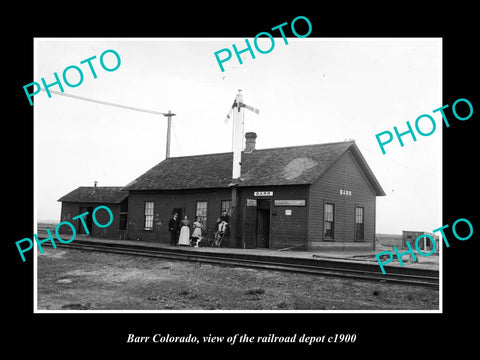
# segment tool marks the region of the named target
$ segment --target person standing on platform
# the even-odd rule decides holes
[[[192,235],[192,240],[191,245],[195,247],[198,247],[198,242],[201,241],[202,237],[202,231],[203,225],[199,217],[196,217],[196,221],[193,223],[193,227],[194,229]]]
[[[189,221],[187,216],[185,216],[183,220],[182,220],[180,224],[181,226],[180,235],[178,243],[178,245],[184,245],[189,246],[190,244],[190,221]]]
[[[178,224],[177,217],[178,217],[177,213],[174,213],[172,219],[169,220],[169,230],[171,234],[171,240],[170,245],[175,246],[177,245],[178,239]]]

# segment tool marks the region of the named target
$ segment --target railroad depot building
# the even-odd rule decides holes
[[[124,220],[127,239],[166,243],[171,243],[167,224],[174,211],[192,221],[198,215],[206,227],[207,235],[213,236],[217,220],[224,209],[229,213],[231,230],[221,246],[244,248],[258,248],[312,250],[375,250],[375,229],[376,197],[385,194],[354,141],[264,149],[256,149],[256,133],[247,133],[245,150],[241,153],[241,178],[232,181],[233,152],[167,158],[116,192],[128,193],[128,205],[118,207],[128,211]],[[67,195],[62,198],[62,222],[67,212],[75,215],[79,213],[66,202],[71,198]],[[88,206],[76,199],[75,206]],[[121,204],[125,199],[114,203]],[[78,219],[78,226],[82,226]]]
[[[75,225],[77,234],[86,234],[86,231],[80,220],[72,220],[78,215],[88,212],[84,219],[88,232],[94,237],[116,239],[126,239],[126,227],[128,203],[128,192],[122,191],[122,187],[100,187],[94,186],[92,187],[80,187],[61,197],[58,201],[62,202],[61,215],[61,221],[67,221]],[[110,226],[103,228],[98,227],[92,220],[92,214],[95,208],[100,205],[106,206],[112,211],[113,217],[113,221]],[[102,224],[107,224],[110,218],[108,214],[104,210],[96,213],[97,221]],[[60,228],[61,232],[66,233],[72,233],[72,231],[66,226]]]

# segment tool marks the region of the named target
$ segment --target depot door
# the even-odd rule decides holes
[[[256,233],[256,248],[269,248],[270,240],[270,200],[257,200]]]
[[[85,216],[83,218],[85,222],[89,234],[92,234],[92,219],[93,207],[79,207],[79,214],[84,214],[82,213],[88,212],[89,213]],[[87,233],[82,223],[80,217],[77,221],[77,233],[80,234],[85,234]]]

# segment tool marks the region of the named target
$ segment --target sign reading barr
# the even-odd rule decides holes
[[[275,206],[304,206],[306,205],[306,201],[304,200],[275,200],[274,203]]]
[[[273,196],[273,191],[255,191],[254,194],[254,196]]]

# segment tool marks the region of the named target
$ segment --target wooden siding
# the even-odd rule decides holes
[[[256,247],[255,237],[256,233],[256,207],[246,207],[247,199],[270,199],[270,237],[269,248],[277,249],[300,245],[299,249],[306,249],[306,240],[308,205],[308,186],[298,186],[262,187],[242,188],[238,189],[238,206],[236,215],[237,227],[235,239],[226,238],[221,246],[229,247],[252,248]],[[167,244],[171,239],[167,227],[173,208],[184,208],[189,219],[194,220],[196,201],[207,201],[207,229],[210,235],[214,232],[216,220],[220,216],[221,200],[231,200],[231,189],[213,189],[210,190],[156,191],[131,191],[129,197],[129,215],[127,227],[127,239],[140,239],[144,241],[153,241]],[[144,230],[144,205],[146,201],[154,201],[154,224],[152,230]],[[306,206],[275,206],[274,200],[305,200]],[[273,197],[254,196],[254,191],[273,191]],[[284,214],[286,209],[291,210],[291,215]]]
[[[247,199],[270,199],[270,237],[269,248],[274,249],[279,249],[297,246],[296,250],[306,249],[307,220],[308,216],[308,186],[304,185],[292,186],[280,186],[260,187],[242,188],[238,190],[240,194],[239,198],[240,206],[239,223],[243,225],[239,235],[237,232],[237,247],[255,248],[256,224],[256,206],[247,207]],[[305,206],[275,206],[275,200],[305,200]],[[254,196],[255,191],[273,191],[273,196]],[[284,210],[291,210],[291,215],[286,215]]]
[[[308,220],[308,249],[335,247],[333,243],[352,243],[352,247],[367,249],[373,249],[375,238],[375,193],[351,154],[347,151],[333,164],[319,180],[310,186],[309,198],[310,208]],[[334,238],[330,240],[324,238],[324,207],[326,202],[335,204]],[[364,241],[355,241],[355,206],[364,206]],[[351,191],[351,195],[341,195],[339,190],[346,190]]]
[[[221,200],[231,200],[231,189],[219,189],[213,190],[203,189],[201,190],[163,191],[130,191],[129,197],[127,231],[127,239],[157,242],[168,244],[170,243],[170,234],[168,230],[168,222],[171,217],[174,208],[181,208],[185,210],[183,216],[187,215],[190,221],[194,222],[196,213],[196,201],[207,201],[207,231],[211,234],[214,230],[216,221],[221,214]],[[154,211],[153,230],[144,230],[144,205],[146,201],[154,201]]]
[[[67,202],[62,202],[61,215],[61,222],[66,221],[72,223],[75,227],[77,234],[81,232],[80,228],[84,229],[80,219],[73,220],[73,218],[83,213],[82,209],[86,207],[91,207],[92,211],[97,207],[101,205],[107,206],[112,211],[113,217],[113,222],[108,227],[102,228],[96,226],[92,218],[92,226],[91,235],[95,237],[113,239],[118,239],[120,236],[119,225],[120,227],[120,204],[107,204],[89,203]],[[99,224],[107,224],[110,218],[106,210],[100,208],[95,214],[95,218]],[[68,225],[64,225],[59,228],[60,233],[71,234],[72,232]],[[90,211],[90,217],[92,214]]]

